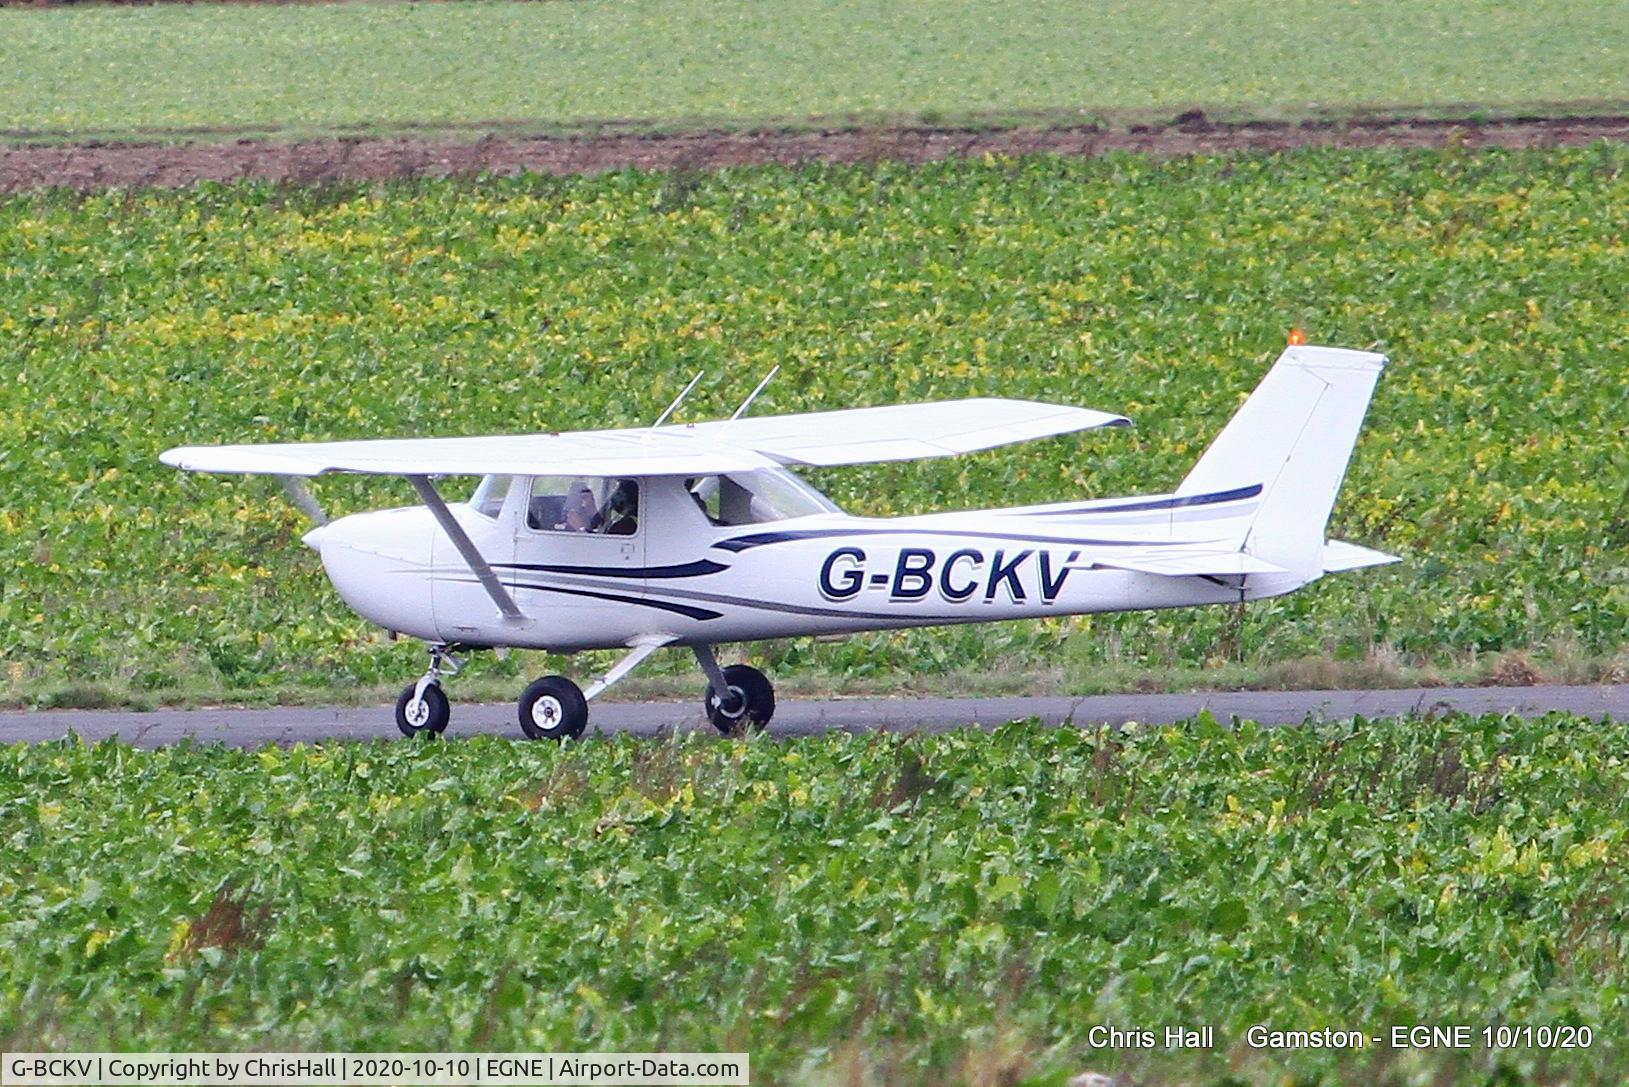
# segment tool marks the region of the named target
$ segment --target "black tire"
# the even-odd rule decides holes
[[[760,670],[744,664],[734,664],[723,669],[724,677],[732,693],[740,696],[742,704],[728,713],[710,687],[705,695],[704,704],[708,718],[721,733],[734,736],[764,729],[772,718],[775,708],[775,698],[772,684]]]
[[[558,741],[580,736],[586,728],[588,716],[587,703],[580,688],[573,681],[561,676],[546,676],[535,681],[526,688],[519,701],[519,721],[522,731],[529,739]]]
[[[432,738],[437,737],[447,728],[450,718],[450,703],[440,685],[434,682],[425,687],[422,702],[415,699],[417,687],[416,683],[405,688],[398,699],[395,710],[395,718],[398,728],[403,735],[410,738],[427,734]]]

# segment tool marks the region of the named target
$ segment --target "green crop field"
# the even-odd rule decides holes
[[[0,134],[62,138],[205,128],[305,132],[511,122],[544,130],[626,120],[642,127],[795,122],[813,117],[906,118],[946,121],[1039,114],[1068,121],[1202,106],[1226,114],[1289,116],[1403,106],[1462,112],[1572,102],[1595,105],[1629,102],[1629,6],[1621,0],[1560,0],[1528,5],[1456,0],[1335,3],[1328,0],[1236,0],[1224,5],[1196,5],[1179,0],[1092,3],[1038,0],[1017,7],[960,0],[830,0],[768,5],[749,0],[581,0],[571,3],[193,5],[0,12]]]
[[[725,414],[774,363],[784,367],[757,411],[793,411],[994,393],[1126,411],[1137,426],[942,461],[829,471],[816,479],[847,509],[878,514],[1157,491],[1172,487],[1267,368],[1292,324],[1319,341],[1391,353],[1330,534],[1402,554],[1401,566],[1330,578],[1296,596],[1250,606],[871,635],[840,644],[773,643],[761,655],[782,676],[827,674],[891,684],[976,671],[1036,676],[1067,688],[1232,664],[1265,671],[1299,659],[1451,670],[1510,653],[1598,662],[1586,679],[1621,671],[1629,610],[1629,309],[1629,151],[1602,147],[1525,153],[1328,152],[1172,161],[1023,159],[929,165],[741,169],[710,176],[637,174],[306,189],[207,185],[181,192],[29,195],[0,202],[0,652],[12,701],[100,686],[146,700],[307,686],[325,699],[350,688],[394,688],[420,667],[417,647],[388,643],[347,612],[298,538],[304,523],[270,480],[180,475],[155,460],[170,444],[581,428],[649,422],[697,368],[709,373],[680,418]],[[329,476],[313,486],[335,513],[413,500],[405,484]],[[486,664],[505,698],[543,663],[519,657]]]
[[[1556,716],[1531,722],[1488,715],[1265,730],[1200,721],[1115,735],[1021,725],[920,737],[830,735],[787,742],[617,739],[559,747],[492,741],[140,750],[109,742],[0,746],[0,1045],[7,1049],[747,1050],[755,1083],[1056,1084],[1083,1070],[1130,1072],[1137,1084],[1617,1083],[1629,1024],[1629,871],[1622,863],[1629,795],[1625,726]],[[1590,1048],[1398,1052],[1251,1051],[1247,1028],[1368,1030],[1413,1023],[1590,1027]],[[1087,1031],[1096,1024],[1215,1026],[1214,1053],[1091,1051]]]

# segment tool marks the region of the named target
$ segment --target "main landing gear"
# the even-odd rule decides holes
[[[736,664],[720,669],[710,645],[693,646],[698,662],[710,681],[704,697],[704,707],[709,720],[723,734],[733,736],[745,736],[748,732],[762,730],[773,716],[775,701],[772,684],[762,672],[746,664]]]
[[[664,639],[654,638],[633,644],[628,654],[585,691],[566,676],[545,676],[528,685],[518,701],[518,719],[523,734],[530,739],[560,741],[581,736],[588,723],[588,702],[619,681],[655,650],[669,643]],[[741,736],[766,728],[775,710],[774,686],[760,670],[741,663],[720,667],[710,644],[691,647],[708,681],[703,707],[709,720],[723,735]],[[454,645],[432,645],[428,647],[430,662],[424,676],[403,691],[396,705],[396,725],[405,736],[440,736],[450,720],[450,705],[442,686],[443,677],[456,676],[464,663],[453,655]]]
[[[536,740],[562,740],[579,736],[586,728],[588,716],[587,700],[582,690],[571,680],[562,676],[545,676],[535,681],[526,688],[519,700],[519,723],[525,737]]]

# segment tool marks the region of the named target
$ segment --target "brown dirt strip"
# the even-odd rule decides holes
[[[622,169],[707,170],[738,164],[883,161],[924,162],[953,157],[1046,153],[1088,157],[1121,150],[1162,156],[1281,151],[1308,147],[1517,148],[1583,145],[1603,140],[1629,142],[1629,116],[1576,116],[1482,120],[1371,119],[1332,121],[1214,123],[1195,110],[1161,126],[965,129],[913,126],[801,131],[698,131],[669,134],[606,134],[541,136],[327,138],[295,141],[241,140],[235,142],[46,144],[0,146],[0,193],[59,186],[81,190],[182,186],[201,181],[267,180],[297,184],[530,172],[576,175]]]

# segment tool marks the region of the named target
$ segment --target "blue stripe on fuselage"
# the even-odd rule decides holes
[[[1028,511],[1016,515],[1028,517],[1043,517],[1064,515],[1075,516],[1102,513],[1146,512],[1203,506],[1236,501],[1257,496],[1264,490],[1261,483],[1231,490],[1201,495],[1155,499],[1110,506],[1098,505],[1068,508],[1050,508],[1043,510]]]
[[[1122,547],[1150,547],[1193,546],[1191,541],[1104,540],[965,530],[925,527],[918,528],[858,528],[814,529],[759,533],[715,542],[712,547],[740,553],[751,548],[792,541],[870,536],[939,536],[963,539],[969,538],[986,539],[1022,544],[1057,544],[1077,546]]]

